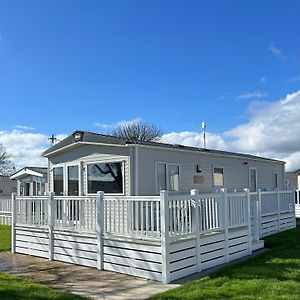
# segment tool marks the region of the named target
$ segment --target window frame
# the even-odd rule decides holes
[[[217,165],[213,165],[212,168],[212,182],[213,188],[224,188],[225,186],[225,168],[223,166]],[[221,185],[216,185],[215,182],[214,173],[215,175],[215,169],[222,169],[223,171],[223,184]]]
[[[257,192],[258,190],[258,177],[257,168],[255,167],[249,167],[248,176],[248,185],[249,185],[248,187],[250,192]],[[251,191],[251,170],[255,170],[255,187],[256,187],[254,191]]]
[[[69,193],[68,186],[68,182],[69,178],[68,173],[68,167],[74,167],[74,166],[78,167],[78,196],[81,196],[82,194],[82,177],[81,173],[82,173],[81,163],[79,162],[73,163],[75,162],[71,162],[69,163],[65,163],[64,166],[65,167],[64,174],[64,178],[65,180],[64,185],[65,195],[68,196],[68,191]],[[69,196],[72,197],[78,197],[76,196]]]
[[[279,180],[279,176],[278,172],[273,172],[272,177],[272,183],[273,189],[277,189],[279,186],[279,182],[278,178]],[[276,187],[275,184],[275,177],[274,177],[276,174]]]
[[[157,166],[158,164],[162,164],[166,165],[166,185],[167,191],[175,193],[177,193],[181,191],[181,165],[178,163],[169,163],[161,161],[157,161],[156,163],[155,161],[155,175],[154,173],[155,179],[155,192],[158,196],[160,193],[160,191],[158,191],[157,171]],[[179,190],[177,191],[171,191],[169,188],[169,168],[170,164],[172,166],[178,166],[179,173],[178,179],[179,183],[178,181]]]
[[[79,186],[78,190],[79,194],[78,196],[81,196],[82,194],[82,169],[81,162],[67,162],[69,163],[53,164],[51,167],[51,192],[55,192],[54,189],[54,168],[58,168],[62,167],[63,169],[63,194],[61,195],[55,195],[58,196],[68,196],[68,167],[77,166],[78,168]]]
[[[54,164],[56,165],[52,165],[51,170],[51,192],[54,192],[55,194],[54,187],[54,168],[58,168],[62,167],[63,169],[63,194],[61,195],[54,195],[57,196],[66,196],[65,184],[66,184],[65,172],[65,168],[64,165],[66,164]]]
[[[125,165],[126,161],[124,160],[95,160],[97,161],[93,161],[85,162],[84,167],[85,179],[86,193],[84,194],[89,195],[95,195],[98,193],[89,193],[88,188],[88,165],[98,164],[103,163],[121,163],[122,169],[122,176],[123,174],[122,183],[122,187],[123,193],[104,193],[107,195],[123,196],[126,195],[125,186],[126,175],[125,172]]]

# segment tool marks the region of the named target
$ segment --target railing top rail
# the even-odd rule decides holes
[[[18,196],[17,195],[16,200],[46,200],[50,197],[48,196]]]
[[[296,191],[292,190],[280,190],[279,193],[282,194],[289,194],[290,193],[292,194]]]
[[[135,201],[158,201],[160,200],[160,196],[108,196],[104,195],[104,201],[107,200],[118,200]]]
[[[91,199],[95,199],[98,197],[95,195],[91,195],[93,196],[54,196],[53,199],[56,200],[83,200]]]
[[[276,194],[277,193],[276,189],[275,191],[260,191],[260,194],[263,195],[269,195]]]
[[[224,193],[222,192],[218,193],[201,193],[195,196],[192,197],[197,197],[198,199],[213,198],[217,199],[218,198],[222,198],[224,197]]]
[[[229,197],[233,197],[231,198],[237,197],[246,196],[246,192],[234,192],[232,193],[227,193],[228,198]]]

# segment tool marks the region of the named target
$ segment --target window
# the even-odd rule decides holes
[[[87,169],[88,193],[97,193],[98,191],[102,191],[106,193],[115,193],[122,194],[124,189],[123,188],[123,162],[113,162],[111,163],[107,163],[87,164]]]
[[[34,181],[33,184],[33,194],[32,192],[33,196],[35,196],[37,195],[37,182]]]
[[[68,196],[78,196],[79,194],[79,173],[78,166],[68,166],[67,170],[68,174],[68,182],[67,180],[68,186]]]
[[[156,175],[157,189],[157,193],[158,193],[162,190],[167,190],[166,172],[166,164],[160,163],[159,162],[156,166]]]
[[[255,192],[257,189],[257,172],[255,168],[250,168],[249,173],[249,184],[250,192]]]
[[[173,191],[179,191],[179,165],[168,165],[168,190]]]
[[[274,188],[278,188],[278,173],[273,173],[273,186]]]
[[[157,163],[156,166],[156,190],[158,194],[161,190],[165,190],[174,191],[178,192],[180,188],[179,185],[179,165],[175,164]]]
[[[213,169],[213,178],[214,186],[224,186],[224,172],[223,168],[217,167]]]
[[[3,189],[1,187],[0,189],[0,193],[3,193]]]
[[[59,196],[63,195],[64,191],[64,186],[63,171],[63,167],[54,167],[53,170],[53,190],[55,193],[55,195]]]

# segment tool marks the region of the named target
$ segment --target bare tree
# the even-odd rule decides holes
[[[15,171],[15,169],[13,165],[11,163],[9,159],[9,155],[6,150],[6,149],[1,142],[0,145],[0,174],[3,175],[9,175]]]
[[[140,142],[159,141],[162,136],[162,129],[156,125],[155,124],[147,123],[140,121],[139,122],[135,122],[122,126],[119,127],[114,130],[113,129],[112,135],[117,137],[124,138],[132,142]]]

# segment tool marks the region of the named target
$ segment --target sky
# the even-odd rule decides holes
[[[192,1],[160,0],[108,0],[12,1],[1,0],[0,6],[0,141],[11,156],[11,160],[17,167],[40,165],[46,165],[46,160],[40,157],[42,151],[49,147],[48,137],[53,133],[60,140],[78,129],[109,134],[116,126],[139,120],[156,124],[164,130],[163,141],[202,147],[201,124],[205,120],[207,127],[207,148],[255,154],[285,160],[288,172],[300,167],[300,1],[288,0],[241,1],[235,0]]]

